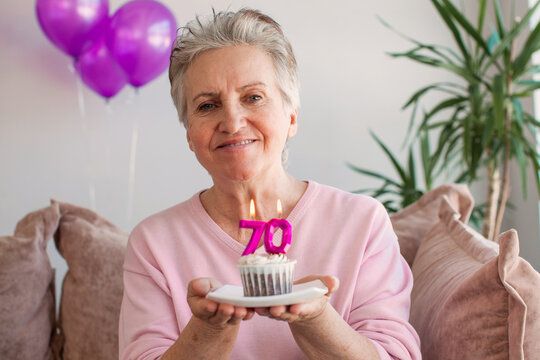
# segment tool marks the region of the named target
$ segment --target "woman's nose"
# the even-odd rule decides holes
[[[232,134],[236,133],[242,128],[246,125],[246,116],[245,112],[240,105],[233,102],[228,102],[223,104],[223,111],[219,126],[220,131]]]

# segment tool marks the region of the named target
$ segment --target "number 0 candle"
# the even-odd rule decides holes
[[[282,208],[281,202],[278,198],[277,205],[277,210],[279,218],[270,220],[266,225],[266,230],[264,240],[265,248],[268,253],[273,254],[277,254],[281,253],[285,254],[289,248],[291,243],[292,231],[292,227],[290,223],[286,220],[281,218]],[[281,228],[282,232],[282,240],[280,246],[275,246],[274,241],[274,233],[276,228]]]

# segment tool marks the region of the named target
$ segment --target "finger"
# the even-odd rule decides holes
[[[229,319],[228,324],[232,325],[236,325],[238,324],[246,317],[247,313],[247,309],[243,307],[235,307],[234,312],[231,318]]]
[[[247,308],[238,306],[239,307],[235,307],[233,316],[236,318],[241,319],[242,319],[246,316],[248,312]]]
[[[270,318],[277,320],[285,321],[289,322],[293,322],[299,319],[299,316],[291,313],[290,314],[289,307],[284,307],[284,309],[275,309],[275,311],[271,308],[269,314],[270,312]]]
[[[295,283],[293,284],[300,284],[308,282],[319,279],[323,275],[317,275],[313,274],[297,280],[293,282]]]
[[[208,319],[209,322],[213,324],[224,324],[229,322],[229,321],[232,317],[234,313],[234,306],[230,304],[224,303],[220,303],[218,306],[217,310],[213,316]]]
[[[192,296],[205,297],[208,293],[208,292],[212,291],[222,286],[218,280],[210,278],[198,278],[191,281],[188,286],[188,298]]]
[[[268,313],[269,308],[267,307],[258,307],[254,308],[254,310],[257,314],[262,316],[266,316],[270,313]]]
[[[316,280],[320,280],[328,289],[328,291],[325,295],[330,295],[336,291],[339,287],[339,280],[337,277],[329,275],[319,275],[313,274],[300,279],[294,282],[294,284],[299,284],[308,282]]]
[[[309,314],[316,313],[320,312],[320,309],[322,309],[328,298],[322,297],[318,299],[310,302],[294,304],[290,306],[289,311],[291,314],[296,315],[303,317]]]
[[[326,276],[322,276],[320,279],[325,285],[328,289],[328,291],[326,295],[328,296],[332,294],[338,290],[339,286],[339,280],[337,277],[328,275]]]
[[[298,303],[300,304],[295,304],[290,307],[290,312],[295,315],[298,315],[303,313],[306,312],[306,308],[309,306],[305,303]]]
[[[254,314],[255,314],[255,310],[252,308],[248,308],[247,311],[246,316],[242,319],[245,320],[251,320],[249,319],[253,318]]]
[[[283,313],[279,318],[275,318],[278,320],[285,321],[291,323],[296,321],[300,318],[299,317],[298,315],[294,315],[289,313]]]
[[[283,314],[287,312],[287,307],[283,305],[277,305],[279,306],[274,306],[270,307],[268,311],[271,316],[278,318]]]
[[[193,314],[200,318],[208,318],[214,316],[218,308],[219,304],[211,300],[203,298],[197,297],[188,298],[188,303]]]
[[[204,312],[209,315],[213,314],[217,311],[219,304],[211,300],[203,299],[205,300],[200,301],[200,304]]]
[[[191,281],[188,285],[187,301],[194,315],[201,318],[207,318],[213,316],[218,309],[218,305],[216,302],[209,300],[204,297],[210,291],[222,285],[217,280],[208,278],[199,278]]]

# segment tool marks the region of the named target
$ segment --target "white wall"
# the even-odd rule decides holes
[[[210,185],[210,180],[187,147],[183,127],[179,126],[169,93],[168,79],[165,74],[141,89],[137,95],[127,87],[108,104],[86,88],[78,92],[76,78],[68,68],[70,59],[58,50],[45,38],[36,21],[33,1],[3,0],[0,4],[0,162],[2,173],[0,180],[0,234],[10,234],[18,220],[30,211],[47,206],[50,198],[71,202],[80,206],[94,207],[89,195],[89,184],[95,186],[95,209],[112,222],[129,231],[137,222],[152,213],[186,199],[199,189]],[[290,170],[293,175],[350,190],[377,185],[371,180],[358,175],[346,167],[346,162],[390,173],[391,167],[367,132],[371,128],[398,153],[408,122],[408,114],[399,110],[407,97],[421,86],[441,79],[438,72],[401,60],[392,60],[384,52],[408,49],[409,45],[378,22],[376,14],[413,37],[433,42],[448,42],[449,38],[428,2],[423,0],[347,1],[274,0],[230,1],[192,1],[164,0],[182,25],[196,14],[208,14],[213,6],[218,10],[246,6],[260,9],[270,14],[280,23],[293,44],[300,67],[302,109],[299,114],[299,132],[290,145]],[[532,235],[524,240],[528,252],[522,255],[540,268],[540,247],[538,237],[538,209],[518,226]],[[132,129],[136,122],[139,128],[132,212],[128,211],[129,164]],[[50,245],[54,266],[58,267],[60,276],[66,268]],[[111,11],[115,10],[126,1],[111,0]],[[80,97],[84,104],[84,112],[80,106]]]
[[[512,207],[506,211],[503,226],[503,230],[514,228],[518,230],[520,242],[520,255],[527,260],[538,270],[540,270],[540,240],[539,219],[539,198],[534,173],[530,166],[527,175],[527,193],[523,194],[521,186],[521,177],[519,167],[514,163],[511,168],[511,182],[512,186],[509,201]],[[528,101],[524,101],[524,107],[530,114],[534,114],[536,118],[540,118],[540,91],[536,91],[534,103],[537,105],[533,107],[533,100]],[[539,0],[518,0],[516,3],[515,13],[520,14],[524,14],[527,10],[529,5],[531,5]],[[503,2],[504,10],[506,14],[512,14],[511,2]],[[531,22],[534,26],[539,21],[540,17],[540,13],[537,11]],[[540,53],[537,53],[533,60],[536,64],[540,64]],[[519,46],[527,39],[524,35],[518,41]],[[537,140],[540,139],[540,134],[537,134]],[[510,16],[506,16],[507,20],[510,20]]]

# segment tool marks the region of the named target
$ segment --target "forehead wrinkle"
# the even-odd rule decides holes
[[[250,83],[249,83],[238,88],[240,90],[244,90],[251,87],[260,86],[266,87],[268,85],[262,81],[254,81]]]
[[[218,94],[215,92],[200,92],[192,99],[192,103],[196,101],[198,98],[203,97],[214,97]]]

